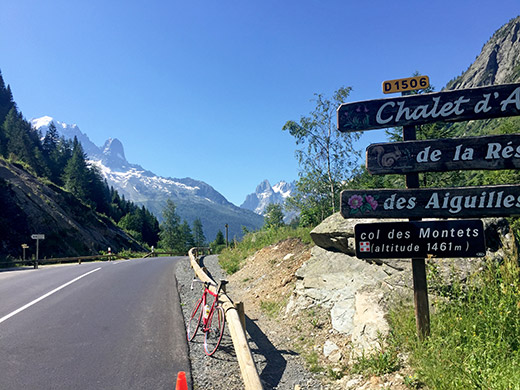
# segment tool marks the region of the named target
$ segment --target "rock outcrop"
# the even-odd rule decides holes
[[[20,166],[0,159],[0,257],[11,257],[16,258],[21,244],[26,243],[31,246],[31,254],[33,249],[31,234],[45,234],[45,239],[40,245],[40,254],[42,258],[50,257],[77,256],[95,254],[110,247],[115,252],[126,249],[138,251],[144,248],[106,217],[96,213],[77,199],[71,194],[51,183],[44,183]]]
[[[491,85],[519,82],[520,78],[520,16],[513,19],[499,29],[484,46],[480,54],[467,70],[459,77],[448,83],[446,89],[460,89]]]
[[[330,308],[332,326],[335,331],[350,337],[355,353],[370,350],[378,345],[380,335],[387,334],[389,327],[386,317],[391,306],[403,302],[413,305],[413,288],[411,264],[410,259],[384,259],[376,261],[361,260],[355,257],[354,238],[354,225],[368,220],[352,219],[345,219],[338,213],[328,218],[311,232],[311,236],[316,246],[312,248],[310,260],[297,270],[295,291],[287,307],[286,315],[296,315],[299,311],[318,304]],[[429,268],[433,270],[437,279],[448,285],[454,281],[462,282],[482,267],[484,260],[480,259],[428,259]],[[506,219],[495,218],[484,220],[489,258],[501,258],[503,249],[512,246],[512,239]],[[433,280],[431,288],[436,288]]]

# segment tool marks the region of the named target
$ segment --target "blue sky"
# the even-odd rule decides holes
[[[520,14],[519,0],[470,1],[460,0],[414,1],[238,0],[234,1],[118,0],[0,0],[0,69],[6,82],[11,86],[16,102],[27,119],[48,115],[67,123],[75,123],[99,146],[108,138],[118,138],[123,142],[128,160],[164,177],[190,177],[207,182],[233,203],[240,205],[262,180],[295,180],[298,175],[294,139],[281,129],[287,120],[297,120],[311,111],[314,92],[330,96],[340,86],[352,86],[350,101],[382,98],[381,81],[410,76],[415,70],[427,75],[438,91],[451,79],[461,74],[475,59],[484,44],[498,28]],[[384,131],[369,131],[363,137],[361,145],[385,140]]]

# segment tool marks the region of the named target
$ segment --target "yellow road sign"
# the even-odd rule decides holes
[[[414,77],[399,79],[384,81],[382,84],[383,93],[387,94],[392,93],[409,91],[423,89],[427,88],[429,85],[429,76],[416,76]]]

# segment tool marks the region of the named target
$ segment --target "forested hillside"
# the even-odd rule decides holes
[[[57,136],[56,128],[51,127],[44,137],[27,122],[14,101],[10,86],[6,85],[0,72],[0,152],[0,231],[0,258],[19,257],[21,244],[30,242],[30,235],[35,233],[46,234],[43,254],[49,256],[60,256],[85,255],[112,247],[113,250],[132,249],[143,249],[142,245],[157,245],[159,238],[159,225],[157,219],[146,209],[126,200],[105,183],[95,168],[87,164],[85,153],[77,139],[69,140]],[[131,233],[131,237],[122,230]]]

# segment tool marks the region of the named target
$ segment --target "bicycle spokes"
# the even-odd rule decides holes
[[[224,330],[225,320],[224,311],[221,306],[216,306],[213,312],[210,313],[208,320],[207,327],[204,329],[205,331],[204,349],[206,354],[209,356],[213,355],[218,347],[221,341]]]
[[[199,328],[201,320],[202,314],[202,299],[199,299],[195,305],[187,325],[187,335],[188,341],[192,341]]]

